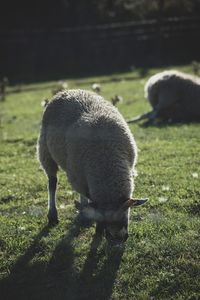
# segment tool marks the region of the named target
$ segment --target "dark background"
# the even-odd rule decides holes
[[[129,70],[131,66],[140,67],[161,66],[173,64],[189,63],[193,60],[200,60],[200,0],[112,0],[52,0],[28,1],[20,0],[16,1],[6,0],[0,4],[0,77],[7,76],[11,82],[25,82],[46,80],[72,76],[79,76],[99,74]]]

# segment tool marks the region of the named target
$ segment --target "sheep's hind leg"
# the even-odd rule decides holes
[[[53,226],[54,225],[58,224],[58,219],[56,205],[56,195],[57,181],[57,177],[55,176],[48,176],[48,215],[49,225]]]
[[[87,206],[88,206],[89,202],[88,198],[84,196],[81,194],[80,195],[80,199],[81,209],[82,209]]]
[[[140,121],[146,119],[149,121],[149,120],[153,120],[155,118],[155,114],[154,110],[149,112],[148,112],[141,115],[135,117],[128,120],[127,119],[127,123],[134,123],[138,121]]]
[[[89,199],[81,194],[80,195],[80,203],[79,216],[79,220],[82,226],[86,227],[90,227],[92,225],[93,221],[86,216],[85,216],[84,212],[84,208],[87,208],[89,205]]]
[[[42,130],[38,142],[38,150],[37,148],[38,153],[38,157],[41,164],[48,178],[48,215],[49,225],[54,225],[58,223],[57,211],[56,206],[56,197],[57,177],[58,166],[56,163],[52,158],[49,152],[48,148],[46,144],[46,140],[45,135]]]

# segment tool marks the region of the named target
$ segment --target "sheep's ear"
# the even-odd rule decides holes
[[[149,200],[147,199],[128,199],[123,205],[121,208],[123,210],[125,210],[133,206],[139,206],[144,204]]]
[[[145,204],[148,200],[148,198],[144,199],[130,199],[130,200],[132,203],[131,207],[132,206],[139,206]]]

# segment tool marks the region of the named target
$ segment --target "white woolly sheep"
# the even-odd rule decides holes
[[[200,78],[174,70],[162,72],[150,77],[145,86],[145,96],[149,101],[153,109],[154,110],[150,112],[137,117],[127,121],[129,123],[144,119],[146,118],[153,121],[157,118],[166,121],[170,120],[175,122],[194,121],[200,121]]]
[[[120,102],[122,103],[123,101],[123,97],[119,95],[116,95],[111,98],[111,102],[114,106],[118,105],[116,104]]]
[[[68,83],[64,81],[58,81],[57,86],[52,89],[52,95],[58,94],[57,93],[65,90],[68,89]]]
[[[92,90],[97,93],[100,93],[101,91],[101,85],[98,83],[93,83],[92,86]]]
[[[38,156],[42,166],[48,177],[48,203],[49,207],[48,214],[49,224],[56,224],[58,221],[55,199],[58,165],[65,171],[72,186],[80,195],[80,201],[81,211],[83,215],[92,219],[97,223],[96,230],[100,233],[105,232],[107,240],[118,241],[124,241],[128,236],[129,207],[142,204],[147,200],[131,199],[133,188],[133,179],[134,171],[137,155],[137,148],[133,137],[124,119],[115,107],[100,96],[93,92],[81,90],[69,90],[56,94],[50,103],[46,106],[43,117],[40,135],[38,142]]]

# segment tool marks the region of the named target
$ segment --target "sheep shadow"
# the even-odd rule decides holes
[[[21,299],[37,300],[54,299],[54,294],[52,291],[56,281],[59,279],[57,275],[55,277],[49,269],[45,259],[44,260],[40,259],[40,255],[45,256],[44,250],[41,245],[41,239],[48,236],[50,234],[52,227],[50,226],[45,226],[37,235],[25,253],[19,258],[11,269],[8,277],[1,280],[0,283],[0,294],[4,300]],[[79,234],[80,228],[79,222],[75,219],[70,226],[64,239],[60,241],[54,250],[50,262],[55,269],[59,269],[61,273],[63,266],[68,270],[70,270],[72,266],[74,258],[72,243],[75,237]],[[62,266],[60,265],[59,256],[61,256]]]
[[[33,293],[37,291],[36,285],[37,285],[41,279],[41,283],[44,272],[44,264],[40,263],[37,263],[32,266],[30,264],[31,260],[40,252],[40,243],[41,239],[49,234],[50,230],[49,226],[45,226],[35,237],[33,241],[25,253],[20,257],[18,259],[14,265],[9,272],[9,276],[0,281],[0,292],[2,299],[6,300],[17,299],[27,299]]]
[[[105,251],[99,247],[102,241],[98,236],[94,235],[85,261],[84,261],[82,271],[78,270],[74,262],[76,254],[74,253],[73,242],[80,232],[81,226],[77,217],[69,228],[65,236],[57,244],[49,261],[38,259],[41,252],[40,240],[50,234],[51,228],[46,226],[40,231],[23,256],[20,257],[12,268],[8,277],[0,281],[0,292],[2,299],[7,300],[18,299],[23,300],[27,299],[32,300],[61,300],[68,299],[73,300],[96,299],[106,300],[110,298],[117,273],[124,250],[122,249],[115,255],[111,254],[105,255]]]
[[[148,121],[141,122],[139,123],[138,121],[139,126],[143,128],[153,127],[162,128],[160,129],[167,127],[171,127],[175,126],[176,127],[180,127],[184,125],[199,124],[200,124],[200,119],[198,122],[197,120],[193,121],[189,120],[191,121],[164,121],[154,122],[147,120]]]
[[[179,115],[169,118],[161,117],[154,117],[151,115],[156,113],[153,110],[137,116],[136,116],[127,120],[127,122],[129,125],[134,124],[138,124],[139,126],[144,128],[149,127],[156,127],[161,128],[171,126],[181,126],[187,124],[198,124],[200,123],[200,119],[196,117],[191,118],[193,117],[185,116],[184,118],[182,117],[177,116]]]
[[[52,299],[61,300],[65,299],[76,300],[86,300],[90,299],[101,300],[107,300],[111,297],[115,280],[124,250],[124,247],[115,252],[105,253],[104,244],[102,248],[102,238],[95,234],[92,239],[88,252],[81,271],[76,269],[76,264],[73,264],[72,259],[74,259],[75,255],[67,257],[66,252],[66,247],[63,247],[67,241],[65,237],[56,248],[48,265],[46,274],[52,279],[48,281],[52,283],[51,288],[51,295],[48,299]],[[61,259],[63,263],[59,263]]]
[[[102,248],[99,252],[99,247],[101,243],[101,240],[98,236],[94,235],[88,254],[81,272],[79,274],[77,280],[73,284],[67,294],[67,299],[74,300],[86,300],[90,299],[101,300],[106,300],[110,299],[112,294],[114,285],[118,270],[120,266],[121,261],[124,250],[124,248],[115,249],[105,254],[105,248]]]

